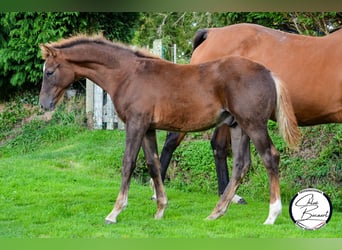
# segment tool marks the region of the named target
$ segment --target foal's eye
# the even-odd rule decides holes
[[[54,71],[46,71],[46,74],[48,77],[54,74]]]

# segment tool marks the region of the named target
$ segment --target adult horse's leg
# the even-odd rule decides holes
[[[229,174],[227,162],[228,152],[231,138],[230,133],[230,127],[226,124],[224,124],[219,127],[215,129],[211,141],[211,145],[213,152],[215,160],[216,169],[218,180],[218,191],[219,195],[222,195],[229,181]],[[241,197],[237,195],[234,195],[232,202],[240,204],[247,204],[247,202]]]
[[[218,177],[218,195],[222,195],[229,181],[229,175],[227,162],[228,152],[228,148],[230,137],[229,128],[227,125],[223,125],[217,128],[216,128],[213,134],[211,141],[211,145],[213,152],[215,161],[217,177]]]
[[[122,174],[122,178],[120,190],[118,195],[113,209],[110,214],[106,217],[105,221],[107,224],[116,223],[117,221],[117,216],[124,210],[128,203],[128,194],[131,176],[136,165],[136,161],[138,154],[142,141],[142,139],[145,134],[147,130],[146,126],[144,126],[138,122],[137,124],[133,118],[132,120],[133,122],[126,121],[126,145],[123,160]]]
[[[163,217],[164,212],[167,205],[167,200],[166,195],[164,189],[163,182],[160,173],[160,162],[157,150],[156,134],[155,130],[148,130],[143,140],[142,144],[145,156],[147,167],[148,165],[150,175],[153,181],[156,193],[157,207],[157,213],[155,214],[155,218],[158,219]]]
[[[213,220],[223,215],[226,211],[235,194],[242,179],[248,170],[250,165],[250,147],[249,142],[250,140],[247,134],[243,131],[239,125],[235,125],[237,126],[230,128],[233,157],[233,167],[231,179],[225,189],[225,190],[221,196],[219,201],[213,211],[208,217],[207,219]]]
[[[180,143],[184,138],[186,134],[187,133],[182,133],[168,132],[167,135],[162,151],[160,159],[161,167],[161,177],[164,182],[165,179],[167,170],[171,160],[173,153],[179,145]]]

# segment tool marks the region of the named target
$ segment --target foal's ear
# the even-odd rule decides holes
[[[56,54],[56,49],[55,49],[52,47],[48,45],[44,44],[40,44],[39,46],[40,46],[43,59],[45,59],[50,56],[51,56],[55,57],[57,53]]]

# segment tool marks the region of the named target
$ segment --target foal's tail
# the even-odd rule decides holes
[[[300,141],[300,133],[297,122],[294,112],[290,97],[285,87],[283,82],[273,73],[271,73],[276,86],[277,96],[277,100],[276,119],[278,123],[279,130],[284,139],[289,147],[290,148],[297,148]]]

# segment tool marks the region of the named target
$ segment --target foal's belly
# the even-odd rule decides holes
[[[223,122],[229,113],[217,105],[212,104],[210,105],[200,105],[197,107],[192,105],[188,106],[176,105],[167,110],[157,110],[155,113],[153,125],[154,128],[159,129],[178,132],[190,132],[201,131],[209,129]]]

